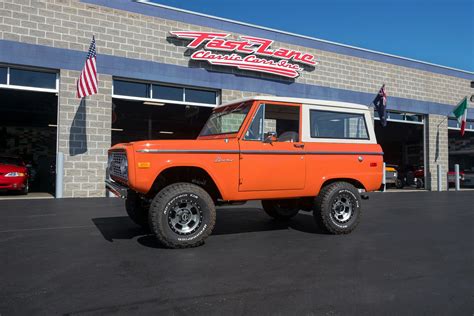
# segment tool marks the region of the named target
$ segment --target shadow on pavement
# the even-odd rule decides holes
[[[92,220],[103,236],[107,241],[113,242],[114,240],[127,239],[131,239],[135,237],[144,235],[149,234],[144,229],[136,225],[126,216],[121,216],[117,217],[111,217],[93,218]]]
[[[217,211],[217,217],[215,226],[212,235],[222,235],[269,231],[278,230],[286,230],[291,229],[305,233],[316,234],[325,234],[316,226],[311,213],[305,213],[301,212],[296,216],[287,222],[278,221],[267,216],[261,209],[237,208],[231,209],[222,209]],[[154,236],[147,231],[133,223],[127,216],[120,216],[118,217],[110,217],[92,218],[93,222],[106,240],[111,242],[122,239],[131,239],[138,237],[137,241],[144,246],[154,248],[162,248]]]

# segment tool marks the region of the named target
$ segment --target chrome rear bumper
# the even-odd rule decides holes
[[[128,188],[120,184],[109,179],[106,179],[105,181],[106,187],[108,190],[117,196],[123,198],[123,199],[127,198],[127,196]]]

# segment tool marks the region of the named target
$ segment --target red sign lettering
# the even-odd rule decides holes
[[[297,78],[304,69],[298,63],[313,66],[317,64],[316,57],[311,54],[283,48],[271,49],[272,40],[262,38],[246,36],[241,36],[240,40],[232,40],[226,39],[232,34],[226,33],[203,32],[183,31],[175,31],[170,33],[175,37],[192,40],[186,47],[196,49],[203,46],[200,50],[196,51],[191,55],[191,59],[207,61],[211,64],[216,65],[235,67],[241,69],[269,73],[291,78]],[[213,51],[218,51],[227,52],[222,54],[210,52]],[[279,59],[280,60],[268,59],[268,57]],[[244,54],[247,56],[242,56],[238,54]]]

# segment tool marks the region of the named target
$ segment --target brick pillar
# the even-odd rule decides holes
[[[437,165],[441,165],[441,171],[442,183],[441,190],[447,190],[448,155],[448,130],[447,119],[445,116],[429,114],[427,117],[426,125],[426,159],[427,159],[425,167],[427,171],[426,188],[432,191],[438,190],[438,184]]]
[[[112,88],[112,76],[99,74],[98,80],[99,84],[99,94],[87,97],[85,101],[76,98],[76,79],[81,75],[79,71],[61,70],[60,75],[59,108],[59,118],[58,127],[59,133],[58,150],[64,154],[64,197],[96,197],[105,196],[104,180],[107,161],[107,150],[111,144],[111,116],[112,102],[111,98]]]

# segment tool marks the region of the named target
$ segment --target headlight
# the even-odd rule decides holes
[[[110,167],[113,161],[113,157],[110,153],[108,157],[107,168],[111,168]]]
[[[5,177],[22,177],[26,175],[25,173],[19,172],[10,172],[6,174]]]
[[[123,159],[120,164],[120,171],[123,176],[127,176],[128,174],[128,164],[127,159]]]

